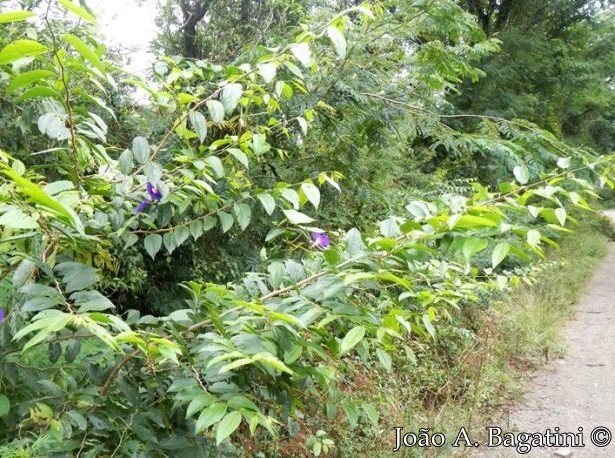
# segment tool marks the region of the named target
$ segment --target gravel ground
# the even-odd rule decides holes
[[[518,436],[522,432],[537,434],[526,442],[535,441],[536,446],[524,454],[513,446],[487,447],[483,445],[471,456],[475,458],[518,457],[615,457],[615,438],[609,443],[611,433],[615,436],[615,244],[611,244],[608,254],[587,286],[585,295],[580,300],[575,319],[565,328],[564,337],[568,350],[565,358],[552,361],[533,378],[522,401],[513,409],[501,425],[502,434],[494,434],[494,444],[508,432],[512,432],[517,445],[523,438]],[[546,446],[547,442],[555,443],[557,433],[571,433],[567,443],[573,447]],[[615,221],[615,211],[610,211],[606,214]],[[555,445],[565,445],[565,437],[559,436],[560,443]],[[551,437],[547,439],[547,431],[551,432]]]

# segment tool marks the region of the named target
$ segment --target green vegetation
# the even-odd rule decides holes
[[[612,143],[606,136],[601,143],[566,136],[565,114],[572,105],[548,105],[548,121],[537,108],[517,101],[525,110],[468,115],[463,97],[470,93],[478,113],[482,82],[494,83],[493,67],[515,64],[496,60],[509,43],[491,36],[491,24],[516,24],[501,9],[480,26],[471,6],[448,0],[369,3],[222,1],[161,2],[159,56],[145,80],[122,72],[119,54],[108,51],[97,35],[95,16],[82,1],[50,0],[29,2],[0,1],[0,255],[3,267],[0,273],[0,449],[2,456],[159,457],[190,456],[310,456],[385,453],[393,427],[480,422],[479,407],[498,407],[494,395],[511,387],[505,362],[518,365],[558,352],[551,330],[520,325],[565,318],[573,293],[555,285],[575,272],[545,261],[594,211],[599,194],[607,197],[614,184]],[[560,42],[575,62],[592,62],[584,40],[615,30],[606,9],[593,11],[582,1],[564,17],[565,31],[583,29]],[[607,116],[612,97],[607,60],[601,60],[600,73],[584,73],[603,97],[588,125]],[[599,255],[601,239],[593,237],[582,259]],[[136,87],[148,93],[148,103],[136,104],[130,96]],[[260,34],[265,23],[272,34]]]

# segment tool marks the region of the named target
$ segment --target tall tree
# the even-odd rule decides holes
[[[296,25],[303,14],[301,3],[296,1],[284,2],[253,0],[181,0],[177,2],[169,0],[161,0],[159,4],[160,13],[156,21],[161,31],[155,42],[155,48],[166,54],[198,59],[205,58],[212,61],[222,62],[234,57],[243,49],[250,45],[266,44],[289,25]]]
[[[544,2],[497,0],[466,0],[465,8],[478,16],[479,23],[488,34],[496,34],[502,42],[502,53],[487,59],[482,66],[488,76],[477,83],[467,82],[461,89],[462,94],[451,98],[457,109],[464,112],[529,119],[575,142],[585,144],[606,151],[615,147],[615,129],[612,122],[615,93],[610,82],[615,72],[615,55],[610,45],[615,38],[613,16],[608,7],[613,5],[613,1],[595,2],[584,0],[560,0]]]

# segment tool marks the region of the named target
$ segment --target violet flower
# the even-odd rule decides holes
[[[0,322],[1,324],[4,319],[5,315],[4,316],[4,311],[1,307],[0,309]]]
[[[154,200],[159,201],[162,199],[162,195],[157,187],[154,187],[149,181],[146,185],[146,190],[150,197]]]
[[[141,213],[141,212],[145,210],[145,209],[149,204],[149,200],[147,199],[145,199],[139,203],[135,210],[135,214]]]
[[[329,236],[325,233],[312,232],[311,234],[311,238],[315,246],[321,248],[325,248],[329,247],[331,243],[330,240]]]
[[[141,201],[135,210],[135,214],[139,214],[145,210],[149,204],[151,200],[157,201],[161,200],[163,196],[158,188],[153,186],[149,181],[146,185],[146,190],[149,197]]]

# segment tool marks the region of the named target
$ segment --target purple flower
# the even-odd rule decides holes
[[[149,181],[146,185],[146,188],[147,192],[152,199],[158,201],[162,199],[162,195],[157,187],[154,187]]]
[[[1,307],[0,309],[0,322],[1,324],[4,319],[5,315],[4,316],[4,311]]]
[[[148,199],[144,199],[144,200],[140,202],[135,211],[135,214],[142,213],[140,212],[144,211],[149,204],[149,200]]]
[[[329,236],[325,233],[312,232],[311,234],[311,238],[315,246],[323,248],[325,248],[329,247],[331,243],[330,240]]]

